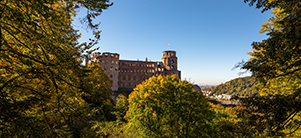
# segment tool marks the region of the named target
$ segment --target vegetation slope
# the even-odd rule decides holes
[[[223,84],[221,84],[212,88],[212,94],[221,95],[219,94],[224,94],[237,95],[237,94],[241,96],[249,96],[253,94],[258,93],[255,89],[254,86],[258,83],[256,83],[254,78],[249,76],[247,77],[245,77],[234,79]]]

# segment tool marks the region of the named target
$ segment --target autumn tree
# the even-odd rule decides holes
[[[97,17],[102,11],[112,5],[106,0],[38,0],[1,0],[0,5],[0,86],[0,137],[30,137],[65,136],[63,131],[62,126],[67,125],[71,128],[70,122],[74,120],[90,116],[89,109],[89,103],[82,99],[82,93],[87,92],[81,84],[81,78],[85,73],[81,67],[81,63],[86,51],[91,52],[90,48],[99,41],[99,32],[97,28],[97,24],[93,24],[93,18]],[[89,43],[78,44],[77,39],[81,36],[71,27],[72,17],[76,15],[76,9],[80,8],[87,9],[87,14],[85,19],[95,35],[95,38]]]
[[[128,106],[129,104],[127,98],[122,94],[121,94],[116,98],[116,102],[114,114],[115,114],[118,120],[125,121],[124,116],[125,116],[127,111],[128,111]]]
[[[125,118],[128,120],[129,128],[133,128],[138,130],[146,136],[155,137],[210,137],[212,134],[212,129],[210,123],[214,115],[210,108],[208,102],[204,96],[200,93],[194,90],[193,89],[194,85],[186,81],[182,81],[174,75],[164,77],[160,76],[156,77],[152,77],[136,87],[133,92],[129,96],[129,108]]]
[[[99,115],[105,119],[109,120],[113,120],[115,119],[112,115],[111,113],[113,109],[112,98],[111,100],[112,92],[112,88],[111,90],[112,85],[112,81],[107,75],[99,64],[92,62],[87,66],[87,67],[83,68],[84,75],[81,79],[81,97],[88,103],[91,108],[93,108],[93,113]]]
[[[301,47],[300,43],[301,37],[301,19],[300,0],[243,0],[251,6],[256,5],[256,8],[262,9],[262,12],[272,9],[272,13],[276,16],[269,18],[268,22],[263,24],[260,33],[267,32],[268,38],[260,42],[254,42],[252,45],[253,51],[249,53],[252,57],[246,63],[241,64],[241,68],[249,70],[259,83],[257,87],[261,97],[255,96],[242,100],[247,109],[245,110],[250,119],[250,125],[253,125],[261,136],[281,136],[293,133],[298,130],[301,124],[300,121],[300,112],[301,76],[301,59],[300,55],[301,51]]]

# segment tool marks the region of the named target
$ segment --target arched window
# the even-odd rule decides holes
[[[175,67],[172,65],[171,68],[172,69]]]
[[[174,60],[171,60],[171,63],[174,63]]]

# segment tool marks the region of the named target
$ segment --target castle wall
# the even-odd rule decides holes
[[[157,62],[139,61],[121,60],[120,61],[119,68],[120,66],[119,74],[119,78],[118,83],[120,88],[132,88],[136,87],[136,85],[140,84],[145,80],[153,76],[157,76],[159,73],[163,72],[163,68],[159,66],[161,64]]]
[[[115,53],[104,52],[103,54],[99,53],[101,52],[93,53],[93,62],[95,62],[99,63],[104,70],[104,71],[109,77],[109,78],[113,80],[113,85],[112,90],[117,92],[118,88],[134,88],[137,86],[136,85],[140,84],[147,79],[153,76],[157,76],[161,75],[163,76],[172,75],[176,75],[180,80],[181,78],[181,72],[176,68],[178,67],[177,62],[176,52],[174,51],[163,51],[162,62],[157,62],[145,61],[123,60],[119,60],[119,54]]]
[[[106,52],[102,54],[98,53],[94,53],[93,56],[94,56],[93,61],[99,63],[101,67],[102,67],[104,71],[108,76],[109,78],[113,80],[112,89],[113,91],[117,91],[118,90],[118,86],[119,70],[119,54],[115,53],[110,53]],[[96,55],[97,57],[97,58],[95,57]]]

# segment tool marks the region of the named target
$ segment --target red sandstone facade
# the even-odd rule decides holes
[[[157,76],[162,75],[162,76],[171,75],[175,75],[179,78],[181,79],[181,72],[176,68],[178,67],[176,53],[175,51],[163,51],[162,62],[155,62],[147,61],[147,58],[145,61],[123,60],[119,60],[119,54],[115,53],[104,52],[102,55],[99,51],[98,53],[93,53],[93,62],[96,62],[100,64],[104,70],[104,71],[113,81],[113,85],[112,90],[117,92],[118,88],[134,88],[137,86],[136,85],[140,84],[145,80],[153,76]]]

